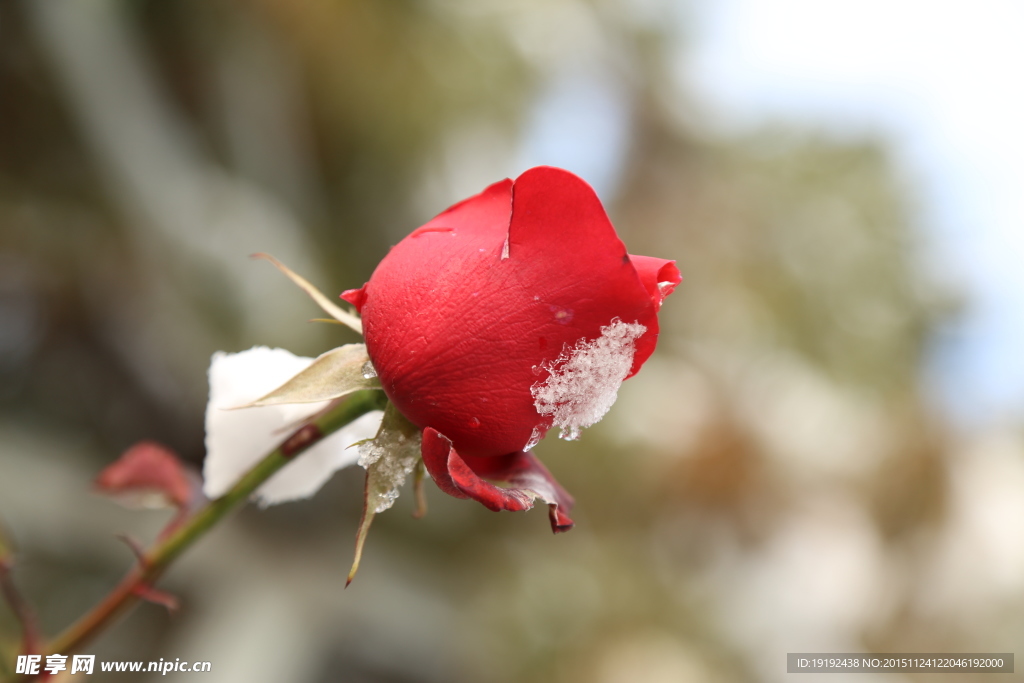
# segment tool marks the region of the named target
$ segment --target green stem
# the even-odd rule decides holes
[[[183,523],[169,537],[160,540],[144,554],[140,562],[98,605],[50,642],[43,649],[43,654],[72,654],[130,609],[141,599],[140,593],[157,579],[178,556],[234,508],[247,500],[258,487],[296,456],[324,438],[367,412],[383,408],[387,401],[382,391],[362,391],[353,395],[334,408],[305,424],[285,440],[251,469],[224,495],[208,503]],[[37,676],[16,677],[11,682],[33,680]]]

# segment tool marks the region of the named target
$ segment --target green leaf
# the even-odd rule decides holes
[[[373,370],[364,344],[348,344],[322,354],[312,364],[277,388],[253,402],[236,408],[299,403],[311,403],[335,399],[360,390],[382,388]]]

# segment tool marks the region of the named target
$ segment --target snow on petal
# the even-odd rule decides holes
[[[215,352],[209,369],[210,397],[206,413],[206,441],[207,455],[204,465],[204,493],[211,499],[221,496],[246,472],[287,436],[300,423],[326,407],[330,401],[257,407],[235,410],[230,409],[252,402],[280,385],[309,366],[314,359],[296,356],[286,350],[255,347],[239,353]],[[376,433],[382,413],[374,411],[324,439],[283,468],[260,487],[255,494],[262,506],[311,496],[337,470],[355,463],[358,457],[356,450],[347,448],[357,441],[371,437]]]
[[[562,438],[572,440],[578,438],[580,429],[596,424],[609,410],[616,400],[618,390],[632,366],[636,340],[644,334],[646,327],[638,323],[626,323],[615,317],[609,325],[601,327],[601,336],[592,341],[584,339],[562,353],[555,361],[539,366],[550,373],[546,380],[533,384],[531,391],[538,414],[552,417],[554,426],[560,427]]]

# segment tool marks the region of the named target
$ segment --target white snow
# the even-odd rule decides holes
[[[213,355],[209,371],[210,397],[206,413],[206,439],[207,455],[204,465],[204,494],[211,499],[224,494],[247,471],[290,434],[301,422],[327,406],[329,402],[278,405],[229,410],[261,397],[310,365],[314,359],[298,357],[286,350],[256,347],[239,353],[218,352]],[[255,496],[261,506],[309,497],[317,491],[336,470],[355,464],[358,457],[357,449],[348,449],[354,442],[373,437],[379,426],[383,412],[372,411],[303,452],[256,490]]]
[[[635,342],[646,331],[646,327],[636,322],[628,324],[615,317],[610,324],[601,328],[601,336],[593,341],[582,339],[565,351],[555,361],[542,363],[538,369],[549,371],[550,376],[530,387],[537,412],[542,416],[553,415],[553,425],[560,428],[562,438],[569,440],[578,439],[581,429],[597,423],[608,411],[615,402],[618,390],[631,368],[635,350]]]
[[[377,377],[377,373],[371,361],[367,360],[363,365],[361,369],[362,375],[365,379],[369,379]]]
[[[539,427],[534,427],[531,433],[531,435],[527,443],[522,450],[526,452],[530,451],[542,440],[544,433]]]
[[[373,505],[375,513],[380,513],[390,508],[399,495],[400,488],[405,482],[408,475],[413,471],[420,456],[421,440],[418,432],[413,436],[408,436],[399,429],[389,429],[385,424],[374,440],[358,445],[358,464],[369,471],[373,468],[370,474],[370,487],[367,504]]]

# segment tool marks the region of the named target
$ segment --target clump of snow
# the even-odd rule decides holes
[[[560,427],[562,439],[573,440],[578,438],[581,429],[597,423],[608,411],[615,402],[619,387],[629,373],[635,352],[635,341],[646,332],[646,327],[636,322],[628,324],[615,317],[610,324],[601,328],[601,336],[594,340],[582,339],[551,362],[543,363],[538,367],[551,373],[546,379],[533,385],[531,391],[537,412],[543,416],[552,416],[554,426]]]
[[[540,442],[543,437],[543,431],[538,427],[534,427],[527,443],[522,450],[526,452],[530,451]]]
[[[378,376],[375,368],[370,360],[367,360],[363,365],[361,369],[361,375],[366,379],[370,379]]]
[[[358,464],[370,473],[367,504],[373,507],[375,513],[380,513],[390,508],[399,495],[399,490],[410,473],[414,470],[420,456],[420,438],[418,433],[412,436],[404,434],[400,429],[391,429],[385,425],[374,439],[358,445]]]

